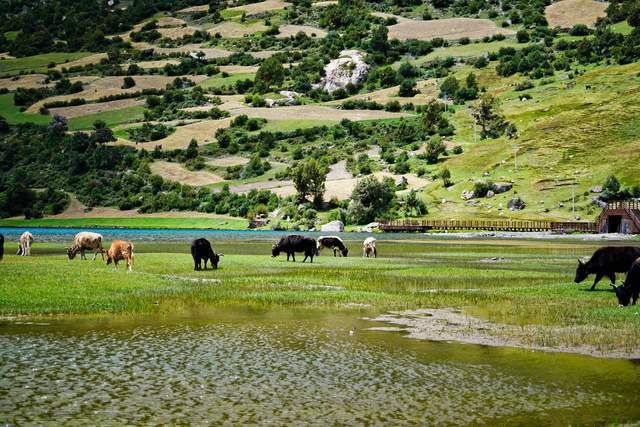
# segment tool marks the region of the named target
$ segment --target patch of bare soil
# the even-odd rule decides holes
[[[141,61],[136,63],[136,65],[143,69],[158,68],[163,68],[166,64],[176,65],[180,63],[179,60],[157,60],[155,61]]]
[[[257,59],[265,59],[269,58],[275,54],[280,52],[281,51],[273,50],[264,50],[266,51],[248,52],[247,53]]]
[[[327,105],[339,105],[348,100],[358,100],[373,101],[381,104],[385,104],[392,101],[397,101],[401,104],[406,104],[411,103],[415,105],[425,105],[437,97],[438,93],[437,83],[435,79],[421,80],[416,82],[416,88],[419,93],[412,97],[398,97],[399,86],[395,86],[388,88],[382,89],[367,93],[355,95],[341,100],[328,102]]]
[[[300,31],[301,32],[311,37],[323,38],[327,36],[327,32],[321,29],[315,27],[304,25],[284,25],[279,28],[280,33],[275,37],[280,38],[286,38],[297,35]]]
[[[103,59],[107,58],[107,53],[97,53],[72,61],[66,63],[62,63],[55,66],[55,69],[60,70],[64,68],[68,69],[75,66],[82,66],[91,64],[98,63]]]
[[[340,180],[345,179],[351,179],[352,175],[347,169],[346,164],[346,160],[342,160],[330,166],[329,171],[326,177],[327,182],[328,181]]]
[[[448,308],[444,309],[424,309],[396,312],[392,312],[368,320],[400,326],[407,333],[409,338],[437,341],[456,342],[498,347],[512,347],[551,352],[576,353],[597,357],[616,358],[640,358],[640,348],[627,351],[617,348],[603,346],[598,348],[585,344],[567,345],[562,343],[572,341],[569,337],[573,335],[586,335],[601,327],[591,326],[580,326],[560,327],[540,325],[532,325],[518,326],[495,323],[467,315],[456,309]],[[389,327],[372,327],[371,330],[389,330]],[[461,292],[474,290],[455,289]],[[448,292],[438,288],[437,292]]]
[[[224,65],[218,67],[221,72],[225,72],[229,74],[235,74],[254,73],[258,71],[259,66],[252,66],[232,65]]]
[[[266,1],[238,6],[230,8],[227,10],[245,12],[249,16],[258,14],[274,10],[283,9],[290,5],[290,3],[279,0],[266,0]]]
[[[273,180],[271,181],[265,181],[234,185],[229,187],[229,190],[234,193],[243,193],[248,192],[252,190],[271,189],[275,194],[283,195],[284,193],[273,191],[275,188],[276,190],[293,188],[292,181],[283,181]],[[295,189],[293,189],[293,193],[289,193],[285,195],[295,194]]]
[[[162,27],[157,30],[163,37],[174,39],[178,39],[183,37],[187,35],[191,35],[197,31],[198,29],[194,27]]]
[[[177,11],[177,13],[187,13],[185,14],[204,12],[208,12],[209,8],[208,4],[204,4],[206,5],[200,5],[188,7]]]
[[[144,105],[145,101],[141,99],[123,99],[108,102],[87,104],[75,106],[55,108],[50,109],[50,116],[59,115],[67,118],[68,119],[102,112],[120,109],[131,106]]]
[[[268,120],[286,120],[297,117],[307,120],[334,120],[339,121],[345,118],[356,121],[359,120],[369,120],[395,118],[399,118],[409,115],[408,113],[401,113],[373,110],[342,110],[326,106],[312,105],[307,105],[267,108],[256,108],[244,106],[238,106],[231,103],[224,103],[219,108],[229,111],[232,116],[235,116],[244,114],[251,118],[264,118]]]
[[[443,19],[425,21],[423,20],[406,20],[388,27],[389,31],[388,39],[409,40],[407,39],[429,40],[436,38],[442,38],[450,40],[455,40],[467,37],[471,39],[480,39],[486,36],[491,36],[497,34],[501,34],[510,35],[515,34],[513,30],[498,27],[493,21],[486,19],[460,18],[449,18]]]
[[[157,20],[157,25],[160,27],[175,27],[185,25],[186,23],[187,22],[182,19],[170,16],[164,16],[166,17],[162,17]]]
[[[545,8],[545,16],[551,28],[557,27],[570,28],[577,24],[584,24],[592,27],[599,17],[606,17],[606,9],[610,3],[591,0],[562,0],[558,2],[553,3]]]
[[[239,23],[230,21],[225,21],[207,30],[208,33],[213,35],[220,34],[224,38],[240,38],[246,35],[251,35],[261,31],[264,31],[268,28],[262,23],[256,23],[248,25],[243,25]]]
[[[235,52],[214,48],[203,48],[196,44],[190,44],[172,48],[167,48],[159,47],[146,43],[135,43],[134,47],[141,49],[153,48],[156,53],[164,55],[169,55],[179,53],[188,54],[194,52],[203,52],[206,59],[211,59],[228,57]]]
[[[371,15],[385,19],[394,18],[395,18],[398,23],[407,21],[411,21],[412,20],[401,16],[388,13],[380,12],[375,12],[371,13]]]
[[[223,181],[223,178],[209,171],[190,171],[180,164],[171,162],[161,161],[156,161],[150,164],[150,168],[152,173],[160,176],[165,179],[193,186],[203,186],[217,183]]]
[[[243,165],[249,162],[249,159],[244,157],[238,156],[226,156],[218,158],[211,159],[206,162],[208,164],[215,167],[226,167],[239,165]]]
[[[336,0],[327,0],[325,1],[320,1],[312,3],[312,7],[324,7],[332,5],[338,4],[338,1]]]
[[[11,91],[15,90],[19,87],[30,88],[37,88],[47,86],[44,82],[48,75],[42,74],[28,74],[26,75],[21,75],[9,78],[0,79],[0,88],[5,88]]]
[[[92,101],[105,96],[114,95],[124,93],[132,93],[147,89],[164,89],[167,84],[172,82],[176,77],[172,76],[150,75],[137,76],[131,76],[137,84],[133,87],[128,89],[122,89],[124,77],[120,76],[94,77],[90,79],[86,79],[84,89],[80,92],[68,95],[62,95],[47,98],[34,104],[27,109],[27,112],[32,113],[37,112],[44,103],[55,101],[67,101],[76,98],[82,98],[88,101]],[[207,75],[183,76],[197,84],[207,79]]]
[[[184,125],[177,127],[175,132],[163,139],[151,142],[136,144],[130,141],[120,139],[117,143],[120,144],[133,146],[140,149],[151,149],[159,144],[164,149],[175,149],[179,148],[183,149],[187,147],[193,138],[201,145],[211,142],[215,139],[215,133],[217,129],[230,126],[231,119],[222,119],[220,120],[205,120]]]

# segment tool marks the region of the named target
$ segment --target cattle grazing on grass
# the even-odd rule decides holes
[[[619,286],[611,285],[614,289],[620,306],[628,306],[631,299],[632,301],[632,305],[635,305],[640,293],[640,258],[633,262],[626,276],[624,284]]]
[[[117,269],[119,261],[125,260],[126,262],[128,271],[132,271],[133,259],[133,252],[134,250],[133,243],[131,242],[119,240],[114,240],[111,245],[107,253],[107,257],[106,264],[108,265],[114,262],[114,268]]]
[[[223,254],[218,254],[214,252],[210,243],[207,239],[203,238],[193,240],[191,247],[191,252],[194,262],[194,270],[197,271],[202,270],[201,261],[204,260],[204,268],[207,269],[207,262],[209,261],[214,269],[218,268],[220,258]]]
[[[332,249],[335,257],[339,253],[342,257],[347,257],[348,252],[348,248],[345,246],[343,240],[336,236],[322,236],[317,239],[317,248],[318,252],[323,248],[327,248]]]
[[[376,239],[372,237],[369,237],[363,241],[363,258],[369,258],[371,254],[374,258],[377,258]]]
[[[19,237],[19,247],[16,255],[23,256],[31,256],[31,248],[34,238],[31,232],[26,231]]]
[[[272,257],[277,257],[282,252],[287,253],[287,262],[291,256],[295,263],[295,252],[303,252],[305,255],[303,263],[309,258],[311,263],[313,263],[313,258],[317,252],[317,243],[315,239],[310,237],[306,237],[301,235],[290,235],[286,236],[283,236],[278,243],[272,246]]]
[[[628,272],[632,264],[640,255],[640,247],[630,246],[621,246],[619,247],[603,247],[596,250],[589,260],[585,262],[579,259],[579,263],[576,272],[575,283],[579,283],[585,280],[589,274],[595,274],[596,276],[593,284],[589,290],[594,290],[598,282],[604,277],[608,277],[614,285],[616,280],[615,272]]]
[[[0,235],[0,260],[2,260],[4,255],[4,237],[1,233]]]
[[[95,260],[98,252],[100,253],[103,260],[104,260],[103,236],[97,233],[89,232],[79,232],[74,238],[72,246],[66,249],[69,260],[74,259],[77,253],[80,252],[82,261],[86,259],[85,255],[85,251],[94,251],[94,255],[93,260]]]

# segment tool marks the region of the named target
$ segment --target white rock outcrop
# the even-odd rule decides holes
[[[338,58],[331,61],[325,66],[325,77],[318,83],[312,87],[319,88],[331,93],[338,89],[346,87],[350,83],[356,86],[363,81],[370,68],[368,64],[364,62],[364,53],[356,50],[343,50]]]
[[[324,232],[343,232],[344,230],[344,225],[341,221],[337,220],[336,220],[325,224],[321,226],[321,231]]]

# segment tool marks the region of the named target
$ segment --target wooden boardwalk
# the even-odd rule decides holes
[[[432,230],[439,230],[443,231],[456,230],[508,231],[532,232],[537,231],[566,232],[578,232],[597,233],[596,223],[592,222],[557,222],[542,220],[423,220],[404,219],[402,220],[387,221],[380,223],[380,230],[387,232],[424,232]]]

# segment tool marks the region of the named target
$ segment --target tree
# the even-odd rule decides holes
[[[442,179],[444,187],[448,187],[452,185],[451,178],[451,174],[449,169],[445,167],[441,172],[440,174],[440,178]]]
[[[325,184],[327,172],[326,168],[318,163],[314,158],[310,158],[300,162],[293,168],[291,176],[300,200],[307,200],[308,195],[313,198],[314,203],[318,204],[322,202],[322,198],[325,190]]]
[[[94,138],[97,143],[113,142],[117,140],[110,129],[107,127],[106,122],[100,120],[96,120],[93,124],[94,134]]]
[[[405,211],[408,216],[418,216],[425,215],[428,211],[426,205],[422,199],[418,197],[418,193],[414,190],[411,190],[407,195],[405,199]]]
[[[196,140],[195,139],[191,139],[191,140],[186,151],[185,156],[186,159],[194,159],[199,156],[198,155],[198,144]]]
[[[263,61],[256,73],[255,80],[254,79],[255,84],[261,92],[266,92],[272,86],[278,86],[282,84],[284,80],[284,69],[281,63],[277,58],[272,57]]]
[[[440,86],[440,98],[447,98],[451,99],[454,98],[459,89],[459,82],[454,76],[450,76],[444,80]]]
[[[483,95],[472,109],[472,114],[477,124],[481,125],[481,139],[492,138],[497,138],[503,134],[509,123],[505,119],[501,112],[499,100],[488,93]]]
[[[431,100],[424,108],[424,111],[422,117],[422,124],[424,132],[429,135],[433,135],[440,132],[441,130],[449,128],[450,124],[443,114],[444,108],[443,104],[435,100]]]
[[[520,30],[516,33],[516,38],[519,44],[520,43],[526,43],[530,41],[530,36],[528,31],[524,29]]]
[[[387,213],[393,206],[396,200],[395,189],[395,184],[391,178],[387,177],[380,181],[373,176],[368,176],[358,182],[353,190],[347,212],[350,219],[357,224],[361,224],[371,222]]]
[[[442,138],[438,135],[434,135],[436,136],[431,137],[427,144],[424,156],[426,160],[429,164],[433,164],[437,162],[440,155],[446,154],[446,147],[442,141]]]
[[[398,96],[403,97],[412,97],[414,96],[418,93],[415,87],[416,86],[416,82],[414,80],[410,79],[405,79],[407,80],[403,80],[399,88],[398,95]]]
[[[132,77],[128,76],[124,78],[123,84],[121,88],[124,89],[126,89],[134,87],[136,84],[135,80]]]

